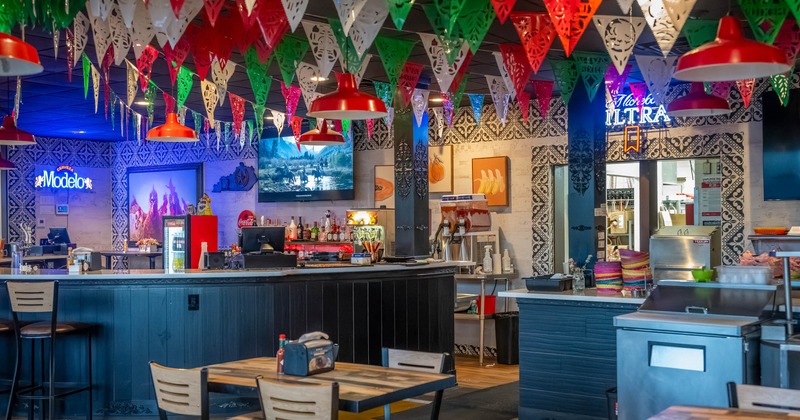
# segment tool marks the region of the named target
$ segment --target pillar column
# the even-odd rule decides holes
[[[404,109],[396,108],[393,125],[394,135],[395,191],[395,254],[401,256],[428,255],[430,251],[429,234],[428,152],[428,112],[424,114],[419,128],[410,105]],[[400,104],[400,97],[395,97],[395,103]]]

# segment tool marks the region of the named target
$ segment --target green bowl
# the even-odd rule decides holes
[[[710,282],[713,276],[713,269],[693,269],[691,272],[694,279],[698,282]]]

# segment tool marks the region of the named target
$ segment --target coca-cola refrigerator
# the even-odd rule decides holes
[[[163,216],[164,239],[163,254],[164,269],[168,273],[182,272],[186,269],[197,269],[202,251],[201,247],[203,242],[207,243],[207,252],[218,252],[218,216],[198,216],[190,215],[188,216]]]

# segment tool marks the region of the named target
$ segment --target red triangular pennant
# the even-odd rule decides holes
[[[283,7],[280,0],[262,0],[262,2],[258,7],[258,22],[264,38],[269,46],[273,49],[276,47],[286,33],[291,29]]]
[[[744,105],[745,108],[749,107],[750,103],[753,93],[755,85],[755,79],[747,79],[743,80],[737,80],[736,83],[737,87],[741,94]]]
[[[552,20],[564,48],[566,56],[569,57],[574,49],[579,39],[589,24],[589,22],[596,11],[602,0],[544,0],[546,8]]]
[[[180,12],[183,6],[185,0],[170,0],[170,3],[174,14],[176,18],[180,19]]]
[[[520,92],[522,93],[517,92],[517,97],[520,111],[522,116],[525,123],[528,123],[529,115],[530,94],[525,91]]]
[[[234,131],[235,136],[239,136],[241,132],[241,127],[244,115],[244,108],[245,100],[241,97],[230,92],[228,92],[229,98],[229,102],[231,107],[233,119]]]
[[[153,63],[158,56],[158,52],[152,45],[148,45],[143,51],[139,58],[136,61],[137,68],[140,74],[139,79],[140,87],[143,92],[147,89],[151,76]]]
[[[533,72],[537,73],[539,68],[544,60],[547,53],[557,34],[555,27],[547,13],[541,12],[512,12],[510,18],[516,29]]]
[[[108,118],[108,110],[110,93],[111,89],[110,90],[109,70],[111,65],[114,61],[114,49],[113,44],[109,44],[107,50],[102,59],[101,68],[103,76],[104,96],[104,103],[105,117]]]
[[[236,0],[235,9],[238,10],[241,24],[245,31],[249,30],[258,20],[258,4],[254,5],[254,6],[251,12],[248,11],[245,0]]]
[[[727,100],[729,99],[730,92],[735,82],[729,81],[723,81],[721,82],[711,82],[710,84],[711,90],[711,94]]]
[[[553,91],[555,81],[545,80],[533,80],[532,84],[539,108],[539,110],[543,120],[546,119]]]
[[[165,44],[163,48],[163,53],[168,64],[168,68],[171,81],[173,85],[175,84],[178,72],[189,52],[191,46],[189,41],[184,37],[182,37],[174,48],[168,43]]]
[[[291,122],[291,126],[295,139],[297,146],[299,152],[300,150],[300,145],[299,141],[301,134],[301,130],[303,118],[297,116],[293,116]]]
[[[789,63],[794,63],[800,50],[800,27],[795,19],[791,18],[786,18],[781,28],[778,33],[773,45],[779,47],[785,52],[786,52]]]
[[[500,44],[500,50],[503,57],[503,61],[507,72],[513,84],[519,101],[520,95],[524,90],[532,71],[527,59],[524,48],[520,45],[516,44]]]
[[[165,92],[163,92],[163,97],[165,104],[165,114],[175,113],[175,108],[176,102],[175,98],[169,94]]]
[[[207,46],[199,43],[195,41],[194,46],[192,53],[196,72],[201,80],[205,79],[211,66],[212,61],[211,54]]]
[[[204,0],[204,7],[211,27],[214,27],[217,19],[226,0]]]
[[[499,21],[504,24],[508,17],[516,1],[517,0],[490,0],[494,8]]]
[[[423,69],[423,65],[418,63],[406,62],[401,72],[398,82],[398,87],[404,106],[408,107],[413,93]]]

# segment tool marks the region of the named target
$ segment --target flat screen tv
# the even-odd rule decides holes
[[[298,149],[293,136],[261,139],[259,143],[258,172],[258,202],[345,200],[354,199],[353,152],[353,146],[351,138],[342,146],[302,146]]]
[[[800,169],[800,112],[800,90],[795,89],[790,91],[788,106],[782,106],[775,91],[766,92],[762,95],[763,111],[763,164],[764,200],[800,200]]]

